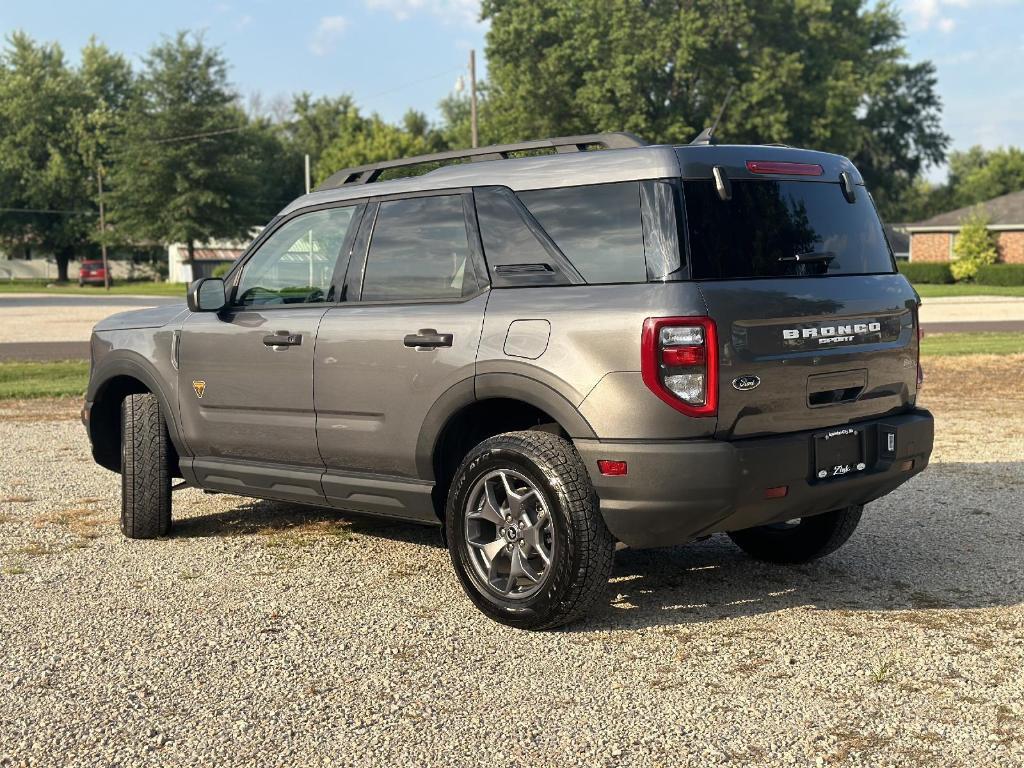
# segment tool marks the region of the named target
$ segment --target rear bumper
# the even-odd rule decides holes
[[[933,419],[928,411],[916,410],[910,413],[856,424],[865,434],[865,470],[836,479],[819,480],[815,477],[813,437],[823,430],[736,441],[696,440],[664,442],[574,441],[593,480],[607,528],[621,541],[636,548],[681,544],[705,534],[741,529],[869,502],[885,495],[927,466],[933,443]],[[628,475],[615,477],[602,476],[596,467],[599,459],[627,461]],[[789,487],[784,497],[767,499],[764,491],[781,486]],[[888,450],[888,434],[895,433],[895,450]]]

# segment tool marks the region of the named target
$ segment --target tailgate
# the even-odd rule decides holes
[[[906,410],[916,399],[918,340],[916,330],[917,298],[907,281],[900,275],[853,275],[729,281],[704,281],[699,284],[710,314],[718,328],[720,376],[717,437],[729,439],[830,427]]]

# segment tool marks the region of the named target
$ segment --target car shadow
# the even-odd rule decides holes
[[[793,567],[753,561],[723,535],[685,546],[648,550],[621,550],[617,554],[607,602],[583,622],[567,631],[611,631],[737,618],[797,608],[828,611],[924,611],[948,609],[980,609],[1024,604],[1024,502],[1024,462],[952,463],[934,465],[898,491],[867,506],[860,526],[843,548],[822,560]]]
[[[254,500],[243,502],[224,512],[198,516],[175,518],[170,534],[171,538],[200,538],[234,536],[251,536],[324,531],[333,528],[343,528],[353,534],[360,534],[438,548],[443,548],[439,527],[420,525],[408,522],[286,502]]]
[[[971,609],[1018,605],[1024,602],[1024,569],[1021,558],[1024,530],[1024,466],[1022,462],[937,464],[892,494],[867,506],[862,524],[843,548],[820,561],[792,567],[752,561],[723,535],[681,546],[647,550],[618,549],[606,599],[584,620],[565,631],[616,631],[746,617],[797,608],[828,611],[867,611]],[[247,501],[221,513],[175,519],[172,538],[192,538],[325,531],[339,525],[356,534],[440,549],[444,547],[438,528],[332,510],[271,501]]]

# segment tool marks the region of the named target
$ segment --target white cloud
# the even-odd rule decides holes
[[[945,33],[949,33],[954,29],[956,24],[955,20],[943,14],[944,9],[954,8],[961,9],[979,8],[983,6],[1004,5],[1012,3],[1017,0],[902,0],[902,5],[909,15],[913,28],[920,30],[927,30],[934,27]]]
[[[343,16],[327,16],[320,19],[308,46],[310,51],[316,56],[325,56],[333,51],[348,25],[348,21]]]
[[[390,12],[398,21],[404,21],[419,13],[424,12],[437,16],[446,23],[477,24],[479,19],[480,4],[479,0],[364,0],[366,7],[371,10],[379,10]]]

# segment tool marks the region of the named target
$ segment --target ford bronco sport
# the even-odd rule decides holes
[[[489,617],[522,628],[549,628],[577,619],[605,591],[617,541],[634,548],[681,544],[722,531],[751,556],[778,563],[806,562],[834,551],[850,537],[866,505],[925,469],[932,447],[933,417],[914,405],[920,383],[918,296],[898,272],[874,207],[856,167],[840,156],[780,146],[648,146],[628,134],[601,134],[453,152],[344,170],[287,207],[262,231],[224,280],[200,278],[188,288],[187,304],[118,314],[98,324],[92,336],[92,369],[83,415],[97,463],[123,475],[122,530],[133,539],[164,536],[170,528],[172,480],[206,490],[322,506],[441,526],[455,570],[469,598]]]

